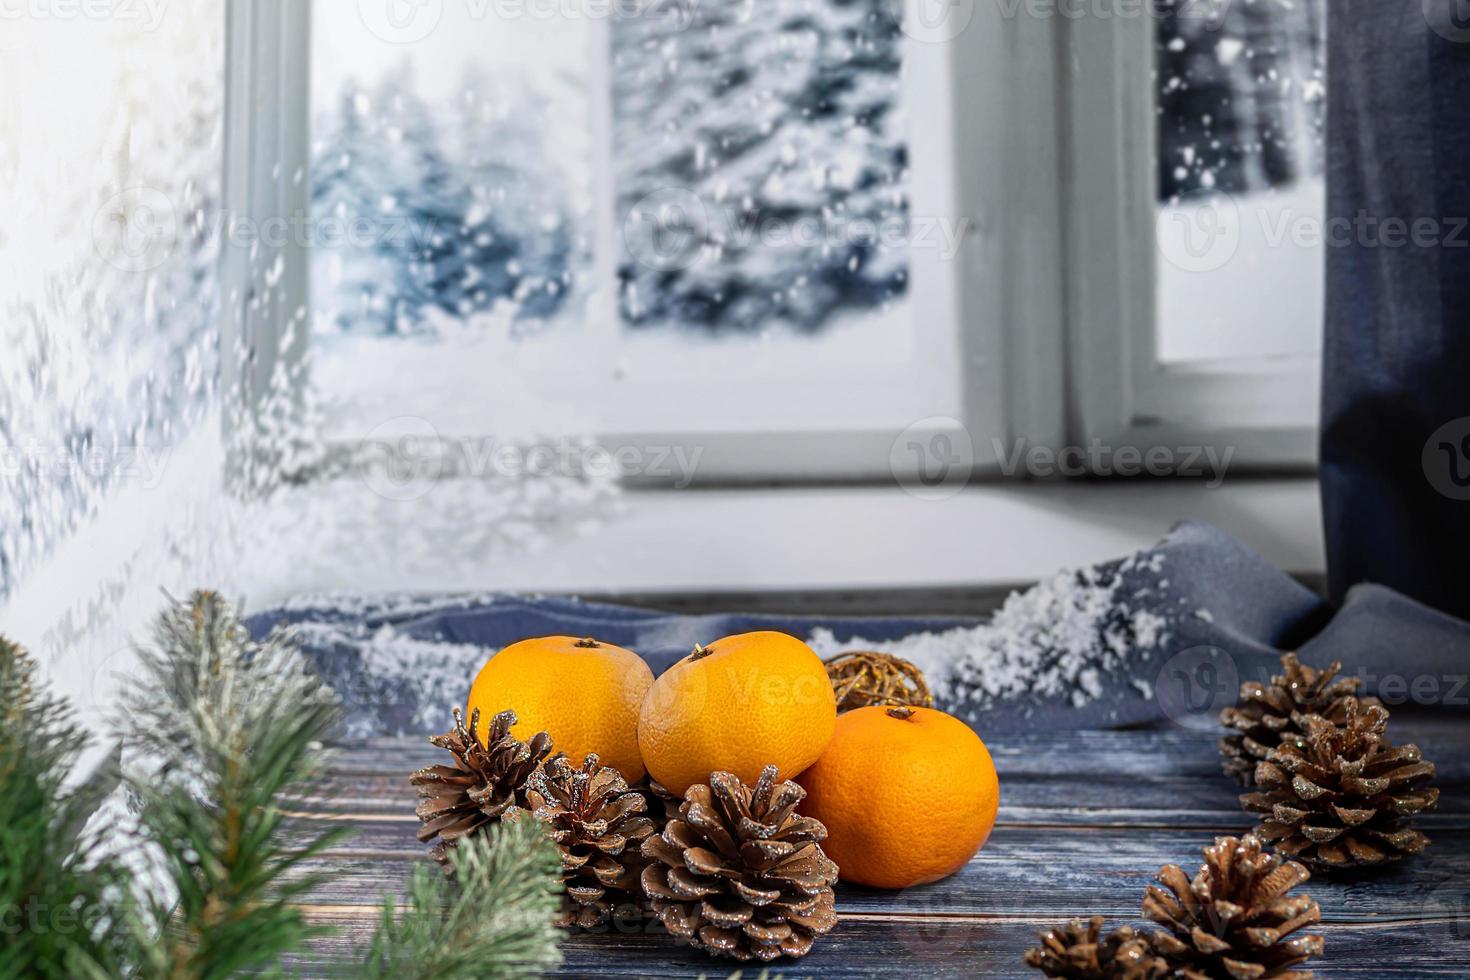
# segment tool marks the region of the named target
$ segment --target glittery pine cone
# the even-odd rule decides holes
[[[416,837],[426,843],[439,837],[429,853],[449,871],[448,851],[462,839],[503,818],[509,810],[522,804],[525,785],[552,748],[552,738],[543,731],[524,744],[508,733],[517,720],[513,710],[496,714],[482,740],[476,735],[481,713],[476,708],[466,729],[462,711],[454,709],[455,727],[445,734],[431,737],[430,743],[451,753],[454,764],[429,766],[414,773],[410,778],[420,797],[416,812],[422,823]]]
[[[1306,736],[1301,743],[1280,745],[1257,767],[1256,780],[1260,791],[1240,797],[1247,811],[1265,815],[1255,832],[1276,849],[1313,867],[1337,869],[1380,864],[1423,852],[1429,838],[1405,825],[1405,818],[1435,808],[1440,790],[1425,785],[1435,777],[1435,765],[1423,759],[1417,745],[1391,747],[1384,737],[1389,712],[1378,704],[1363,707],[1350,698],[1343,725],[1320,718],[1307,719]]]
[[[822,823],[794,812],[806,793],[795,782],[776,783],[776,767],[766,767],[753,789],[728,772],[713,773],[708,784],[690,786],[677,812],[660,835],[645,840],[642,853],[650,860],[641,881],[657,915],[671,934],[711,953],[743,960],[802,956],[836,924],[833,889],[839,869],[819,847],[827,832]]]
[[[1080,918],[1041,933],[1041,946],[1027,950],[1023,958],[1027,965],[1059,980],[1160,980],[1169,976],[1170,968],[1167,962],[1155,954],[1148,938],[1128,926],[1116,929],[1105,937],[1101,935],[1104,917],[1095,916],[1085,923]]]
[[[1336,661],[1321,671],[1302,665],[1295,653],[1286,653],[1281,660],[1283,673],[1272,677],[1271,683],[1247,682],[1241,685],[1238,705],[1221,710],[1221,723],[1237,732],[1223,738],[1220,743],[1224,770],[1244,786],[1253,787],[1256,767],[1278,746],[1284,744],[1300,746],[1305,736],[1305,718],[1319,716],[1339,724],[1344,720],[1347,701],[1357,695],[1362,683],[1355,677],[1337,677],[1342,665]],[[1363,705],[1378,704],[1377,699],[1362,699]]]
[[[617,768],[602,766],[596,753],[587,755],[582,766],[575,769],[562,754],[552,758],[530,778],[525,798],[535,817],[547,823],[548,835],[558,847],[562,860],[565,900],[559,924],[588,929],[601,926],[615,915],[640,908],[643,898],[640,876],[644,863],[640,849],[643,841],[655,832],[654,822],[646,816],[647,802],[641,793],[630,789]]]
[[[1295,969],[1324,950],[1323,936],[1296,934],[1302,929],[1320,922],[1320,908],[1309,896],[1288,894],[1311,876],[1304,866],[1265,851],[1260,840],[1249,834],[1241,839],[1226,837],[1204,849],[1205,863],[1192,881],[1177,865],[1164,866],[1157,877],[1165,887],[1149,886],[1143,907],[1145,917],[1167,929],[1149,937],[1156,955],[1167,961],[1172,972],[1164,975],[1185,980],[1308,980],[1312,973]]]

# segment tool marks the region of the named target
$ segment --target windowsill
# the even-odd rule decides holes
[[[498,591],[580,594],[671,606],[775,609],[781,604],[855,614],[905,610],[983,612],[1003,589],[1029,583],[1057,570],[1107,560],[1153,544],[1179,519],[1214,522],[1290,573],[1313,577],[1324,567],[1317,488],[1314,479],[1233,479],[1216,490],[1191,481],[975,484],[946,501],[922,501],[893,485],[627,491],[593,525],[552,535],[528,534],[533,549],[490,547],[506,510],[495,489],[455,480],[414,501],[386,501],[355,480],[308,484],[276,501],[226,505],[217,479],[225,464],[211,424],[174,450],[158,485],[124,487],[26,578],[0,609],[4,629],[31,644],[61,692],[82,706],[110,705],[114,659],[145,632],[165,589],[177,595],[200,586],[217,587],[254,611],[306,593],[463,593]]]
[[[252,605],[257,608],[307,591],[503,591],[637,596],[643,601],[667,594],[899,589],[904,590],[1000,589],[1030,583],[1061,568],[1088,565],[1153,545],[1180,519],[1205,520],[1238,537],[1282,569],[1307,578],[1321,574],[1323,549],[1317,485],[1314,479],[1236,479],[1214,490],[1189,481],[998,484],[973,485],[946,501],[920,501],[897,487],[818,487],[643,490],[625,492],[607,518],[580,534],[549,540],[533,553],[510,556],[454,556],[454,542],[445,542],[444,562],[413,570],[396,561],[352,567],[350,582],[302,570],[304,577],[253,590]]]

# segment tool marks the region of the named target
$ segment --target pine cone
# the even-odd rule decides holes
[[[535,816],[549,825],[548,836],[557,844],[562,860],[565,900],[559,925],[590,929],[608,922],[620,903],[638,908],[642,902],[640,874],[644,864],[640,849],[643,840],[655,833],[654,822],[644,815],[648,805],[640,792],[632,791],[616,768],[602,766],[596,753],[587,755],[581,769],[574,769],[564,756],[558,753],[530,778],[525,797]]]
[[[816,938],[830,931],[836,924],[833,889],[839,869],[819,847],[827,832],[820,822],[793,812],[806,793],[793,781],[776,784],[776,768],[768,765],[752,790],[730,773],[714,772],[708,785],[693,785],[661,835],[646,839],[642,852],[651,862],[642,873],[642,883],[656,914],[670,933],[712,953],[744,960],[806,955]]]
[[[648,804],[648,813],[660,832],[669,819],[676,817],[682,798],[673,794],[649,775],[631,789],[643,794]]]
[[[1158,877],[1168,890],[1150,884],[1142,909],[1146,918],[1169,929],[1149,937],[1156,954],[1168,961],[1174,976],[1188,980],[1309,980],[1311,973],[1293,969],[1324,950],[1324,938],[1317,935],[1292,936],[1302,928],[1320,922],[1320,907],[1308,896],[1286,894],[1311,876],[1305,867],[1264,851],[1261,839],[1250,834],[1238,840],[1227,836],[1204,850],[1205,863],[1192,881],[1175,865],[1164,866]]]
[[[1276,849],[1316,868],[1340,868],[1378,864],[1422,852],[1429,842],[1423,834],[1404,826],[1403,817],[1432,809],[1438,803],[1439,789],[1423,786],[1436,775],[1434,764],[1423,760],[1418,746],[1391,747],[1384,737],[1389,714],[1380,704],[1363,707],[1350,698],[1342,726],[1321,718],[1307,718],[1307,734],[1302,746],[1281,744],[1257,767],[1256,780],[1262,791],[1240,797],[1246,811],[1267,815],[1255,832]]]
[[[1241,733],[1227,736],[1219,742],[1225,772],[1248,788],[1254,786],[1255,766],[1280,744],[1300,745],[1305,736],[1305,717],[1317,715],[1339,724],[1344,720],[1346,701],[1357,694],[1362,682],[1353,677],[1336,678],[1342,667],[1337,661],[1321,671],[1301,665],[1295,653],[1286,653],[1281,660],[1284,673],[1273,677],[1269,686],[1254,681],[1241,684],[1239,705],[1221,710],[1221,723]],[[1364,704],[1378,704],[1377,699],[1363,699]]]
[[[482,741],[476,736],[481,712],[474,710],[467,730],[460,708],[454,710],[455,728],[446,734],[430,737],[430,743],[453,754],[454,765],[436,765],[420,769],[409,778],[421,798],[415,813],[423,823],[416,836],[422,843],[440,837],[429,853],[449,871],[448,851],[459,840],[502,818],[510,808],[522,805],[525,784],[552,748],[551,736],[542,731],[525,744],[508,734],[516,720],[514,711],[503,711],[494,717]]]
[[[1084,924],[1079,918],[1041,933],[1042,946],[1026,950],[1024,963],[1050,977],[1065,980],[1158,980],[1169,976],[1169,963],[1154,955],[1149,939],[1128,926],[1116,929],[1105,938],[1100,938],[1104,918],[1097,915]]]

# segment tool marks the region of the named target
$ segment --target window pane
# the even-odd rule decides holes
[[[903,37],[888,0],[751,0],[727,4],[612,4],[595,12],[497,5],[443,5],[429,30],[409,33],[374,22],[355,5],[316,3],[314,9],[311,180],[315,221],[348,229],[336,246],[312,248],[312,376],[332,430],[351,437],[395,416],[418,414],[451,435],[521,426],[589,433],[903,426],[923,416],[957,412],[958,384],[920,369],[922,355],[953,339],[952,324],[917,325],[910,309],[909,169],[900,66]],[[692,396],[714,379],[741,384],[750,396],[738,404]]]
[[[367,16],[371,5],[317,3],[313,8],[311,198],[317,237],[310,252],[314,385],[338,425],[368,425],[405,413],[444,416],[477,396],[485,377],[474,372],[499,364],[508,345],[535,333],[576,331],[585,320],[591,256],[591,199],[586,20],[527,18],[489,21],[473,15],[477,5],[448,4],[419,11],[423,33],[413,20],[376,22]]]
[[[0,29],[0,182],[0,578],[0,600],[121,486],[153,488],[176,446],[214,406],[219,298],[216,264],[220,248],[224,0],[193,0],[112,17],[8,15]]]
[[[1321,232],[1324,212],[1323,139],[1325,120],[1325,3],[1321,0],[1264,0],[1246,4],[1179,3],[1157,22],[1157,72],[1159,239],[1159,356],[1165,361],[1275,356],[1310,355],[1319,349],[1323,300]]]
[[[617,203],[625,224],[620,261],[620,313],[628,328],[682,330],[724,337],[763,332],[833,333],[863,322],[895,330],[907,287],[907,152],[900,92],[901,31],[891,4],[781,0],[699,5],[692,18],[628,17],[614,22]]]

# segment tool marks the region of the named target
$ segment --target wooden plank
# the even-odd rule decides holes
[[[990,747],[1001,777],[1001,823],[1020,825],[1074,825],[1193,828],[1213,833],[1239,832],[1252,825],[1237,801],[1242,790],[1220,772],[1216,733],[1179,730],[1064,732],[994,738]],[[443,760],[444,754],[420,738],[369,739],[343,746],[324,791],[298,802],[301,810],[410,820],[415,800],[406,776],[416,768]],[[1439,810],[1418,819],[1425,831],[1470,829],[1470,737],[1465,731],[1470,725],[1453,725],[1443,720],[1406,723],[1396,734],[1403,743],[1415,739],[1437,763],[1442,794]]]
[[[896,976],[955,978],[1040,978],[1021,961],[1024,950],[1035,944],[1042,923],[1022,920],[955,917],[943,918],[884,918],[848,916],[802,960],[771,963],[771,975],[788,978],[862,978]],[[1428,926],[1411,922],[1396,922],[1373,927],[1326,926],[1318,930],[1327,937],[1325,956],[1312,964],[1320,978],[1370,978],[1374,980],[1405,980],[1409,978],[1465,977],[1466,955],[1470,954],[1465,933],[1443,923]],[[710,956],[675,941],[656,927],[648,930],[571,935],[563,945],[565,963],[550,975],[559,977],[652,976],[674,978],[723,977],[740,968],[749,979],[758,976],[762,968]],[[372,932],[374,909],[310,909],[311,920],[340,930],[333,938],[317,943],[310,955],[291,964],[307,976],[341,975],[343,964],[354,960]]]
[[[1135,778],[1210,778],[1221,775],[1217,743],[1224,730],[1199,731],[1177,728],[1139,730],[1043,732],[999,735],[985,740],[1000,771],[1013,776],[1106,775]],[[1470,717],[1444,713],[1430,716],[1393,718],[1391,734],[1397,744],[1416,743],[1437,766],[1442,781],[1470,783]],[[443,760],[444,753],[429,745],[426,737],[396,736],[361,739],[339,744],[335,769],[345,774],[394,775]]]
[[[1002,776],[1001,822],[987,848],[961,872],[942,882],[894,893],[841,885],[838,903],[844,922],[807,960],[775,966],[781,976],[865,977],[900,973],[940,977],[1032,977],[1018,959],[1040,928],[1081,912],[1134,921],[1147,883],[1161,864],[1174,861],[1191,870],[1200,863],[1200,848],[1219,832],[1240,832],[1251,822],[1238,808],[1238,789],[1218,771],[1217,733],[1177,730],[1049,733],[995,738],[989,744]],[[1470,733],[1460,718],[1394,718],[1396,742],[1416,741],[1440,767],[1441,811],[1418,822],[1436,840],[1428,856],[1350,881],[1316,878],[1305,887],[1322,905],[1329,945],[1320,977],[1464,977],[1470,956],[1470,791]],[[310,976],[336,968],[366,938],[382,896],[401,896],[403,877],[426,856],[413,836],[417,827],[407,773],[442,756],[420,738],[366,739],[345,744],[324,791],[296,802],[295,834],[349,822],[361,832],[350,845],[311,864],[332,878],[313,898],[312,917],[344,928],[298,964]],[[725,976],[739,966],[674,944],[657,926],[625,922],[604,936],[573,935],[566,944],[567,962],[557,976]]]
[[[942,881],[897,892],[881,891],[843,884],[839,889],[839,911],[878,914],[939,915],[1024,915],[1045,920],[1084,912],[1126,916],[1138,913],[1145,888],[1162,865],[1174,862],[1192,872],[1201,862],[1200,848],[1212,840],[1212,835],[1177,830],[998,828],[986,848],[958,873]],[[1443,879],[1465,881],[1465,893],[1470,894],[1470,832],[1440,834],[1428,856],[1373,875],[1369,881],[1347,882],[1317,876],[1306,889],[1320,902],[1326,921],[1347,923],[1419,918],[1457,918],[1466,911],[1445,900],[1441,890],[1425,887]],[[345,848],[307,867],[330,870],[332,882],[312,900],[320,904],[372,904],[386,894],[398,896],[413,862],[426,860],[424,847],[413,840],[411,823],[364,823],[362,835]]]
[[[1137,779],[1109,776],[1057,779],[1003,773],[1001,777],[1001,804],[997,822],[1004,826],[1104,826],[1150,828],[1192,828],[1210,832],[1231,833],[1248,829],[1253,822],[1238,803],[1242,790],[1225,777]],[[298,811],[373,820],[416,822],[413,814],[417,799],[405,776],[338,775],[323,782],[321,792],[294,800],[291,807]],[[1417,818],[1416,825],[1425,830],[1470,830],[1470,788],[1441,782],[1442,802],[1440,809]]]

